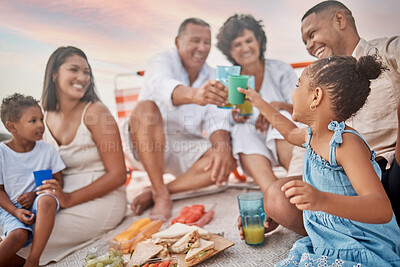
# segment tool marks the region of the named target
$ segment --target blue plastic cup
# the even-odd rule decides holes
[[[251,87],[254,91],[255,89],[255,77],[253,75],[249,75],[248,82],[248,86]]]
[[[36,187],[38,187],[42,185],[44,180],[47,180],[52,179],[52,169],[46,169],[48,170],[43,170],[35,171],[33,172],[35,181]]]
[[[217,66],[216,71],[216,80],[221,82],[222,83],[227,87],[229,87],[228,84],[228,79],[229,75],[240,75],[241,67],[239,66]],[[233,107],[233,105],[229,103],[223,106],[217,106],[220,108],[228,109],[232,109]]]
[[[246,244],[251,245],[260,245],[264,243],[265,239],[265,227],[264,229],[265,214],[263,206],[263,194],[260,192],[248,192],[250,193],[245,193],[238,196],[239,210]]]

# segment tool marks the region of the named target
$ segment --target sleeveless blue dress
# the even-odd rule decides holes
[[[297,241],[293,246],[287,258],[279,262],[276,266],[377,266],[381,267],[388,266],[400,266],[400,231],[394,215],[389,223],[383,224],[368,224],[346,219],[320,211],[312,211],[304,210],[303,215],[303,220],[308,236]],[[342,143],[342,134],[347,131],[358,135],[368,145],[365,141],[356,131],[344,130],[346,124],[333,121],[327,127],[334,132],[330,144],[329,163],[313,151],[310,145],[312,133],[311,128],[308,128],[308,139],[304,146],[306,150],[303,167],[303,180],[319,190],[343,195],[356,196],[357,194],[353,187],[342,166],[337,165],[335,153],[336,148]],[[375,159],[375,152],[371,151],[371,162],[377,174],[381,177],[381,171]]]

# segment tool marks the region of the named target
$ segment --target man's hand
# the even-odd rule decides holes
[[[37,195],[36,192],[27,192],[22,194],[17,198],[17,202],[23,207],[21,208],[28,209],[32,206]]]
[[[228,180],[230,173],[237,167],[236,160],[233,156],[232,153],[231,145],[226,143],[215,143],[211,149],[212,152],[210,164],[205,167],[204,171],[208,171],[208,170],[212,169],[211,178],[216,184],[217,186],[221,185]]]
[[[282,190],[287,198],[289,198],[290,202],[295,205],[298,209],[303,210],[319,211],[322,210],[324,196],[323,198],[323,192],[319,191],[309,184],[305,182],[298,180],[293,180],[288,182],[282,186]]]
[[[221,82],[213,80],[209,80],[201,87],[195,90],[193,97],[193,103],[204,106],[205,105],[210,104],[214,104],[220,106],[222,106],[226,104],[228,100],[227,87],[222,84]]]
[[[267,133],[269,126],[269,121],[260,113],[255,124],[255,129],[259,131],[264,134]]]
[[[247,121],[250,117],[251,116],[239,116],[238,114],[240,113],[240,109],[239,108],[236,108],[232,109],[232,116],[234,120],[238,123],[243,123]]]
[[[230,135],[226,130],[217,130],[211,134],[210,139],[212,146],[210,150],[211,151],[210,162],[203,170],[206,171],[212,170],[211,174],[211,178],[216,184],[218,186],[227,181],[229,177],[230,172],[234,170],[237,166],[236,161],[232,154],[232,148],[231,144]]]
[[[35,220],[34,218],[34,214],[29,211],[30,210],[22,209],[17,209],[14,215],[23,223],[28,224],[26,225],[31,225],[33,224]]]

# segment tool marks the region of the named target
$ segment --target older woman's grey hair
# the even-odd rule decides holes
[[[242,35],[245,29],[252,31],[260,44],[260,60],[264,60],[264,53],[266,49],[266,45],[267,41],[266,35],[263,29],[262,20],[257,20],[251,15],[247,14],[236,14],[228,18],[228,19],[220,29],[217,38],[217,46],[220,50],[227,58],[233,65],[239,65],[235,61],[230,54],[231,49],[233,40]]]

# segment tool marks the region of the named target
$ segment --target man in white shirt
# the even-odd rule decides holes
[[[307,11],[302,19],[302,38],[309,54],[318,58],[328,57],[334,55],[351,55],[357,58],[365,55],[377,53],[384,64],[388,69],[377,79],[371,82],[371,92],[366,105],[351,119],[347,123],[361,134],[376,153],[376,159],[382,170],[382,183],[390,199],[398,222],[400,218],[400,177],[399,166],[400,158],[395,158],[395,150],[397,150],[396,155],[400,155],[400,144],[396,144],[398,130],[397,108],[400,101],[400,37],[383,38],[367,41],[359,37],[351,11],[339,1],[324,1]],[[302,164],[304,156],[304,149],[295,146],[288,173],[288,178],[280,179],[267,189],[264,200],[265,209],[271,220],[267,224],[267,231],[273,230],[278,223],[302,235],[306,234],[302,221],[302,211],[292,205],[281,190],[282,185],[292,179],[302,179]]]
[[[205,63],[211,47],[211,35],[209,25],[201,19],[191,18],[185,20],[180,27],[175,42],[176,47],[161,53],[152,58],[146,70],[138,104],[134,109],[129,120],[129,129],[133,155],[138,160],[149,175],[152,187],[146,189],[132,201],[131,208],[138,215],[154,203],[151,215],[160,215],[166,218],[170,217],[172,205],[170,194],[201,188],[213,184],[220,185],[227,180],[230,173],[236,166],[236,162],[233,157],[229,132],[229,112],[217,108],[217,105],[224,105],[227,101],[227,89],[223,84],[215,80],[215,70]],[[171,173],[177,176],[175,180],[165,185],[163,179],[163,172]]]

